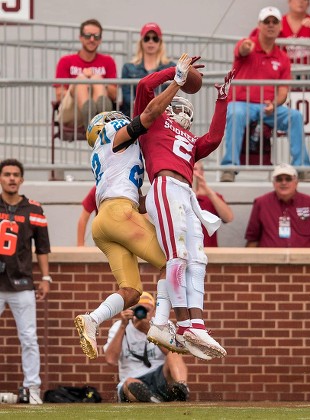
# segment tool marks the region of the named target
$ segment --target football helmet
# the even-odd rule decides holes
[[[185,129],[190,129],[193,119],[194,110],[193,106],[191,102],[185,98],[180,96],[175,96],[172,100],[170,104],[166,109],[166,111],[170,118],[177,122]]]
[[[118,119],[125,119],[131,122],[131,119],[121,112],[119,111],[112,111],[110,112],[102,112],[93,117],[88,126],[86,132],[86,138],[90,146],[94,146],[95,143],[98,136],[106,124],[110,122],[111,121]]]

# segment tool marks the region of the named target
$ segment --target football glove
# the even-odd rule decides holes
[[[223,100],[227,98],[229,91],[231,83],[235,75],[235,69],[230,70],[226,76],[225,75],[224,83],[220,85],[221,84],[215,84],[215,87],[218,91],[218,97],[217,99]]]
[[[188,73],[192,60],[193,59],[187,55],[189,54],[184,53],[179,59],[177,64],[176,66],[176,70],[174,79],[179,86],[183,86],[185,84]]]

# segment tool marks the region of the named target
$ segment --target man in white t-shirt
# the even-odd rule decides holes
[[[187,368],[180,354],[172,353],[166,349],[155,345],[147,340],[147,333],[150,327],[150,322],[155,310],[155,300],[151,294],[143,292],[137,306],[121,312],[121,319],[115,322],[109,330],[108,341],[104,346],[104,350],[107,363],[111,365],[118,365],[120,382],[117,386],[118,402],[153,402],[186,401],[189,395],[189,390],[187,386]]]

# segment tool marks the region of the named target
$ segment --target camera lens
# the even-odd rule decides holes
[[[134,316],[138,319],[145,319],[147,316],[147,309],[143,306],[141,305],[134,308],[133,307]]]

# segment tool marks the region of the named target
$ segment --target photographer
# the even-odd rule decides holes
[[[150,326],[150,322],[155,310],[155,301],[151,294],[143,292],[137,305],[121,312],[121,320],[116,321],[110,329],[107,343],[103,346],[107,363],[111,365],[118,365],[120,382],[117,387],[118,402],[153,402],[184,401],[188,399],[189,391],[186,383],[187,379],[187,368],[181,355],[170,352],[163,347],[159,347],[147,341],[147,333]]]

